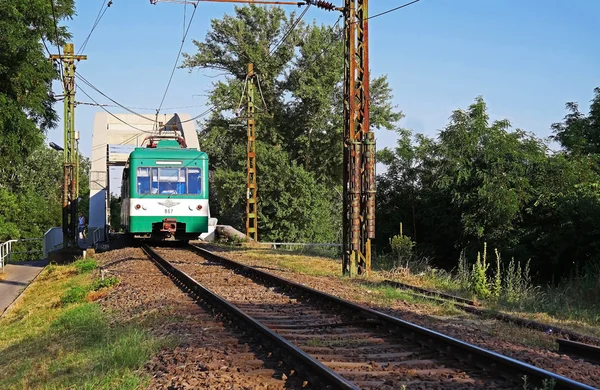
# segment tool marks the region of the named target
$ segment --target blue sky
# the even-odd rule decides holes
[[[600,52],[597,47],[600,36],[600,0],[422,0],[416,4],[372,20],[370,24],[370,65],[373,76],[387,74],[394,93],[394,102],[406,116],[400,125],[434,137],[446,124],[453,109],[467,107],[477,95],[483,95],[493,119],[508,118],[515,127],[533,132],[542,138],[550,135],[550,124],[562,120],[566,101],[577,101],[585,113],[594,87],[600,86]],[[115,0],[95,30],[85,51],[89,58],[76,68],[82,75],[110,97],[127,106],[155,108],[159,105],[181,42],[183,30],[183,5],[172,3],[150,4],[149,0]],[[180,110],[195,115],[204,110],[205,94],[211,83],[210,72],[177,69],[163,107],[199,106]],[[190,40],[203,40],[213,18],[233,13],[234,4],[200,3],[183,51],[193,54],[195,47]],[[77,17],[67,22],[77,51],[88,34],[103,0],[77,0]],[[85,155],[90,156],[94,113],[100,111],[99,107],[79,106],[76,112],[76,127],[81,133],[80,150]],[[304,20],[330,25],[334,23],[338,14],[311,7]],[[370,15],[404,4],[408,0],[370,0]],[[386,131],[376,133],[379,148],[395,145],[395,133]],[[62,121],[58,128],[47,133],[49,140],[62,144]],[[105,98],[85,88],[100,103],[109,103]],[[76,100],[87,102],[87,98],[79,92]],[[54,83],[54,91],[60,94],[60,84]],[[107,108],[116,114],[123,111],[117,108]],[[340,6],[343,0],[334,0]],[[192,9],[188,6],[188,19]]]

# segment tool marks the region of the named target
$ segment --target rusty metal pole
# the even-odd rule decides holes
[[[255,124],[254,79],[256,75],[253,68],[253,64],[248,64],[248,71],[246,80],[247,86],[247,203],[246,212],[247,216],[246,221],[246,241],[253,239],[256,243],[258,240],[257,234],[258,230],[257,222],[258,218],[257,205],[257,188],[256,165],[256,141]]]
[[[63,82],[64,94],[64,153],[63,194],[62,201],[63,211],[63,217],[62,221],[63,229],[63,248],[73,248],[77,247],[77,221],[78,178],[79,168],[78,143],[75,133],[75,62],[81,60],[86,60],[88,56],[82,55],[75,55],[73,44],[69,43],[64,46],[62,55],[50,55],[50,61],[59,60],[63,69],[64,78]]]
[[[345,0],[344,14],[345,18],[345,77],[344,100],[344,163],[343,260],[343,273],[350,276],[367,275],[371,267],[371,240],[375,235],[375,139],[370,131],[369,112],[369,67],[368,44],[368,0]]]

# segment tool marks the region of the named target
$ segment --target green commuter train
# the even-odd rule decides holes
[[[121,216],[125,232],[134,238],[148,238],[154,240],[176,240],[185,241],[197,239],[199,235],[208,231],[209,209],[208,154],[192,148],[187,148],[182,138],[164,137],[150,137],[147,147],[138,147],[131,152],[123,172],[121,192]]]

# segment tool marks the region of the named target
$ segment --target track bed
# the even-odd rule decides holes
[[[471,388],[494,389],[514,389],[516,384],[503,378],[498,373],[475,368],[471,365],[463,364],[454,357],[439,353],[436,349],[425,346],[418,340],[411,341],[399,336],[388,325],[342,308],[298,295],[295,291],[262,283],[215,262],[207,260],[195,253],[184,249],[156,248],[157,252],[179,269],[189,275],[205,287],[211,290],[333,370],[338,374],[364,389],[394,388],[435,389]]]

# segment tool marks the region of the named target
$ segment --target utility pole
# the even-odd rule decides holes
[[[78,141],[75,131],[75,62],[88,59],[86,55],[74,55],[74,45],[69,43],[64,45],[62,54],[50,56],[51,61],[59,60],[63,69],[64,107],[64,155],[63,194],[62,203],[63,211],[62,216],[63,238],[63,249],[70,248],[77,248],[77,243],[76,235],[77,229],[77,203],[79,186],[78,185],[79,164],[78,149]]]
[[[246,237],[246,241],[253,239],[256,243],[258,240],[258,227],[257,222],[258,218],[257,201],[257,188],[256,165],[256,144],[255,121],[255,113],[254,80],[257,76],[254,71],[253,64],[248,64],[246,81],[247,95],[247,178]]]
[[[344,149],[343,162],[344,166],[343,187],[343,273],[350,276],[367,275],[371,268],[371,241],[375,236],[375,143],[374,134],[370,132],[369,115],[369,76],[368,35],[368,0],[344,0],[345,65],[344,110]]]

